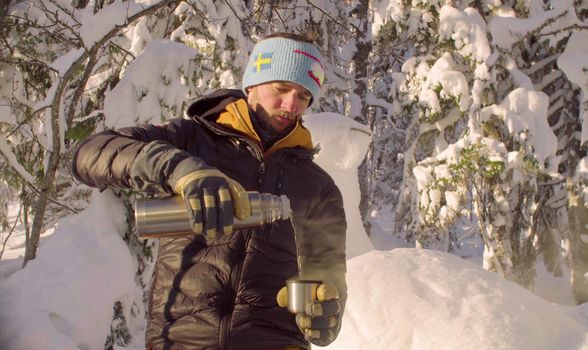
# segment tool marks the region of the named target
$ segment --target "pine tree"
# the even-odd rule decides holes
[[[367,157],[373,172],[367,191],[371,208],[392,208],[396,214],[396,225],[404,237],[424,247],[451,251],[458,248],[464,234],[460,228],[465,222],[476,222],[485,247],[485,267],[528,287],[532,286],[536,261],[541,255],[551,272],[561,273],[562,258],[570,255],[561,246],[581,247],[578,239],[568,239],[577,236],[566,229],[567,217],[565,179],[570,177],[583,154],[579,146],[580,114],[578,88],[568,82],[568,78],[555,64],[567,46],[567,38],[579,28],[558,22],[573,9],[554,8],[551,3],[491,2],[416,2],[412,4],[390,1],[376,3],[384,20],[374,38],[376,43],[372,63],[374,74],[374,94],[386,102],[378,112],[373,145]],[[560,146],[545,158],[537,158],[539,144],[533,130],[514,130],[506,113],[516,99],[549,102],[548,108],[527,111],[541,118],[543,112],[553,135],[540,142],[551,142]],[[496,25],[502,12],[520,21],[538,14],[549,14],[544,21],[522,32],[503,36],[487,24]],[[587,11],[577,2],[574,11],[582,18]]]

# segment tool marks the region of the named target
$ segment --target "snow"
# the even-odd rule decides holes
[[[370,129],[336,113],[319,113],[303,118],[321,152],[315,160],[332,175],[342,191],[348,223],[347,244],[349,298],[340,337],[327,349],[588,349],[588,303],[574,307],[567,272],[556,278],[539,264],[533,293],[482,269],[482,254],[495,254],[481,245],[467,246],[469,260],[441,252],[416,249],[394,236],[391,207],[370,213],[371,231],[368,237],[360,219],[357,165],[361,163],[370,142]],[[50,349],[103,349],[112,323],[114,303],[120,300],[133,338],[127,348],[142,349],[145,323],[141,288],[136,285],[136,263],[121,237],[126,228],[125,207],[111,192],[95,192],[86,211],[65,218],[43,234],[38,257],[21,270],[25,228],[17,225],[0,262],[0,348],[9,350]],[[508,55],[500,54],[511,50],[515,42],[533,30],[553,41],[569,33],[560,28],[582,24],[571,9],[572,0],[551,1],[547,11],[543,1],[527,0],[530,10],[529,18],[516,18],[506,1],[488,0],[483,2],[494,14],[487,26],[477,10],[439,6],[439,36],[453,40],[459,54],[472,59],[476,79],[471,87],[448,52],[433,63],[413,57],[406,60],[397,81],[405,75],[424,79],[409,93],[435,113],[444,99],[458,99],[460,111],[476,111],[482,106],[481,95],[493,64],[504,63],[517,86],[504,100],[481,110],[481,119],[496,115],[502,117],[509,129],[537,159],[540,167],[554,172],[557,167],[555,136],[547,123],[548,99]],[[226,28],[220,20],[207,27],[218,39],[216,43],[185,34],[190,23],[180,25],[167,41],[152,39],[145,20],[138,20],[124,34],[130,42],[129,52],[138,57],[123,70],[120,82],[107,94],[104,106],[105,127],[120,127],[142,122],[160,122],[180,111],[185,101],[194,96],[194,83],[187,80],[193,73],[195,52],[208,53],[217,45],[224,46],[225,34],[239,22],[230,20]],[[92,6],[82,10],[80,36],[88,49],[116,26],[127,23],[127,18],[153,4],[158,0],[115,1],[93,14]],[[588,90],[587,33],[575,30],[557,63],[568,79],[582,89],[582,144],[588,140],[588,112],[585,107]],[[435,158],[452,162],[462,148],[481,142],[491,158],[503,162],[514,171],[512,183],[525,180],[520,168],[525,153],[508,151],[502,143],[478,135],[472,127],[472,134],[451,145],[441,138],[435,141]],[[370,25],[373,37],[387,21],[406,22],[405,32],[430,31],[431,14],[425,7],[407,11],[407,2],[399,0],[372,1],[374,19]],[[447,203],[440,211],[439,218],[451,217],[459,207],[460,193],[434,190],[423,194],[423,202]],[[418,189],[425,189],[432,179],[448,176],[446,168],[428,166],[426,160],[414,168]],[[234,15],[225,7],[208,6],[209,2],[197,2],[198,10],[218,18],[246,15],[240,3]],[[83,52],[78,48],[56,59],[51,66],[61,76]],[[28,182],[34,182],[26,169],[18,166],[6,141],[0,141],[0,151]],[[217,72],[222,86],[235,87],[240,79],[229,70]],[[579,162],[575,182],[588,179],[588,156]],[[457,115],[457,111],[426,127],[442,130]],[[8,74],[0,76],[0,95],[11,94]],[[370,95],[371,102],[389,109],[401,109],[397,101],[393,106]],[[109,72],[91,77],[90,89],[104,81]],[[5,106],[0,106],[0,121],[14,121]],[[352,41],[340,50],[345,61],[353,52]],[[49,104],[55,91],[53,87],[35,109]],[[186,3],[181,3],[175,13],[194,10]],[[239,36],[238,47],[247,47],[251,43]],[[229,52],[223,52],[222,60],[231,61]],[[18,208],[13,208],[10,220],[14,222]],[[49,141],[41,138],[44,147],[51,149]],[[181,38],[192,47],[174,41]],[[333,73],[328,80],[339,81]],[[544,25],[548,19],[560,19]],[[198,88],[208,85],[199,81]],[[586,243],[588,234],[580,237]],[[9,232],[1,232],[3,240]]]
[[[33,175],[28,172],[18,161],[16,156],[11,149],[10,145],[3,140],[0,140],[0,153],[4,158],[4,159],[12,168],[16,170],[21,177],[27,182],[31,184],[35,183],[35,179]]]
[[[100,194],[95,192],[87,211],[60,220],[57,226],[44,236],[36,259],[30,262],[25,269],[19,269],[0,282],[0,343],[4,349],[102,349],[113,317],[113,305],[116,300],[131,301],[125,306],[130,307],[134,301],[142,305],[142,296],[135,284],[135,271],[129,251],[119,234],[126,225],[125,209],[109,191]],[[14,255],[23,251],[21,243],[8,251],[9,259],[2,261],[0,265],[3,277],[9,273],[3,266],[17,260]]]
[[[327,349],[565,349],[588,349],[588,304],[573,307],[555,304],[503,279],[499,275],[485,271],[479,264],[446,253],[410,248],[405,243],[395,240],[390,230],[391,218],[382,211],[372,213],[373,224],[371,242],[367,239],[359,217],[359,188],[356,168],[362,159],[370,139],[367,129],[346,117],[330,113],[305,116],[305,123],[322,150],[317,160],[333,176],[343,193],[349,223],[348,238],[348,274],[349,298],[340,335]],[[0,342],[6,350],[51,349],[103,349],[112,322],[114,301],[121,300],[133,338],[127,349],[142,349],[145,323],[141,291],[135,284],[135,266],[130,252],[121,237],[125,229],[125,209],[118,199],[108,191],[95,191],[89,206],[84,212],[65,218],[43,235],[37,259],[31,261],[25,269],[19,269],[24,250],[22,228],[12,236],[0,266]],[[556,295],[562,294],[554,288],[550,291]]]
[[[470,97],[468,83],[463,73],[459,71],[450,53],[446,52],[429,67],[428,63],[424,61],[419,62],[417,58],[413,57],[405,61],[402,67],[402,72],[410,76],[415,76],[416,86],[406,87],[412,91],[407,91],[408,95],[414,96],[415,101],[424,106],[433,114],[439,115],[442,111],[441,104],[442,100],[458,100],[459,110],[463,111],[467,111],[470,105]],[[455,122],[455,118],[460,118],[456,110],[455,113],[449,113],[441,118],[435,117],[434,121],[436,125],[434,127],[441,130],[451,123]],[[445,145],[440,145],[440,150],[444,149]],[[429,125],[424,125],[424,127],[432,127]]]
[[[348,272],[351,277],[349,285],[349,299],[341,333],[337,340],[328,349],[491,349],[588,349],[588,336],[586,324],[581,324],[563,308],[548,302],[532,294],[523,288],[458,257],[438,251],[399,248],[391,251],[372,251],[349,261]]]
[[[69,51],[69,52],[62,56],[59,56],[56,60],[51,63],[50,67],[56,70],[60,76],[64,76],[68,69],[70,69],[71,65],[82,56],[84,52],[83,49],[73,49]]]
[[[532,31],[538,30],[542,33],[550,33],[555,32],[559,29],[576,24],[581,24],[581,22],[576,16],[574,12],[569,10],[573,7],[572,0],[565,0],[551,3],[551,9],[547,11],[543,11],[540,6],[536,6],[533,15],[526,18],[515,18],[511,8],[505,7],[495,9],[495,16],[491,21],[489,25],[494,44],[502,49],[509,50],[515,42],[519,40],[527,34]],[[566,35],[565,31],[561,31],[558,35],[554,35],[550,40],[559,40],[562,36]],[[543,24],[561,16],[560,20],[555,21],[551,24],[545,25]]]
[[[554,160],[557,147],[557,138],[549,126],[547,119],[547,112],[549,105],[549,98],[545,93],[524,88],[517,88],[509,93],[507,97],[501,102],[499,106],[493,105],[482,109],[481,116],[483,120],[488,118],[493,115],[503,116],[510,133],[524,142],[531,145],[534,148],[529,153],[533,154],[539,163],[539,167],[555,173],[557,169],[557,164]],[[546,162],[550,157],[552,162]]]
[[[401,5],[401,0],[395,0],[389,1],[375,0],[373,6],[374,10],[371,30],[374,37],[378,33],[383,24],[389,20],[399,22],[404,14],[402,12],[403,7]]]
[[[439,16],[440,25],[439,32],[442,38],[450,38],[454,40],[459,51],[464,57],[470,57],[477,61],[483,61],[487,59],[491,52],[490,46],[486,34],[486,26],[484,21],[479,12],[472,8],[466,8],[463,12],[449,5],[446,5],[441,8]]]
[[[565,74],[568,79],[582,89],[582,97],[585,105],[588,97],[588,58],[586,54],[588,51],[588,33],[579,31],[572,34],[566,47],[564,52],[560,56],[557,61],[558,65]],[[583,123],[581,141],[583,145],[588,139],[588,113],[585,112],[582,119]],[[586,107],[583,108],[586,112]]]
[[[124,78],[105,96],[104,111],[106,117],[105,124],[112,128],[117,128],[135,125],[137,123],[160,123],[168,117],[180,115],[184,103],[190,96],[189,82],[186,77],[190,77],[195,67],[191,60],[197,55],[195,50],[183,44],[167,40],[155,40],[148,43],[141,55],[131,62],[124,74]]]
[[[340,114],[324,112],[304,117],[304,124],[312,131],[313,143],[320,146],[321,150],[315,160],[318,164],[335,178],[343,196],[346,216],[348,224],[347,233],[349,241],[346,248],[346,254],[349,259],[374,249],[362,224],[359,208],[360,194],[358,187],[358,176],[357,169],[364,158],[371,140],[371,133],[368,127]]]
[[[129,17],[134,15],[142,10],[145,7],[133,1],[124,2],[121,0],[117,0],[110,4],[105,6],[95,14],[91,12],[91,7],[87,7],[81,17],[82,26],[80,29],[80,35],[86,47],[89,48],[99,41],[114,28],[121,25],[126,24]]]

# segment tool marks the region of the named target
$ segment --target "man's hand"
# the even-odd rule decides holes
[[[182,196],[190,213],[190,222],[195,233],[204,233],[210,238],[215,238],[217,233],[231,234],[233,230],[233,217],[243,220],[251,216],[251,204],[246,191],[239,183],[228,177],[217,169],[204,169],[202,170],[192,171],[182,176],[172,185],[174,192]]]
[[[314,303],[307,305],[305,313],[296,314],[296,323],[307,340],[318,346],[326,346],[335,340],[339,332],[341,325],[341,305],[336,287],[328,284],[321,284],[317,289],[317,294]],[[283,287],[278,293],[277,300],[279,307],[288,307],[288,296],[287,287]]]

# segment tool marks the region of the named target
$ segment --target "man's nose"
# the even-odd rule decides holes
[[[297,102],[297,98],[296,93],[295,91],[291,91],[287,93],[285,93],[282,97],[282,108],[288,112],[293,112],[293,113],[297,112],[297,107],[298,109]]]

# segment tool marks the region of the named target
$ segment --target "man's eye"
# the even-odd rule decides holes
[[[304,94],[300,96],[300,99],[307,102],[311,100],[311,96],[307,94]]]

